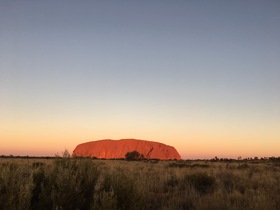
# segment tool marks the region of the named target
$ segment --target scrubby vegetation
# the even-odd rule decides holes
[[[87,210],[110,209],[128,210],[147,209],[161,209],[165,210],[178,209],[223,209],[227,210],[248,209],[280,209],[280,159],[258,159],[234,161],[230,160],[192,161],[153,161],[95,160],[88,158],[75,159],[64,156],[64,158],[46,159],[20,159],[4,158],[0,159],[0,210],[29,209]]]
[[[142,160],[144,159],[144,155],[143,154],[139,155],[141,154],[137,151],[131,151],[133,152],[129,152],[125,155],[125,159],[129,161]]]

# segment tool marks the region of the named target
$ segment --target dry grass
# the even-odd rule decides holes
[[[280,165],[278,161],[263,160],[253,161],[139,161],[109,160],[73,159],[25,159],[1,158],[0,163],[0,209],[104,209],[202,209],[223,209],[227,210],[248,209],[280,209]]]

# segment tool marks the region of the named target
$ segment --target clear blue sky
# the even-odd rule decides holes
[[[175,146],[184,158],[200,157],[252,155],[261,156],[280,155],[275,146],[280,148],[280,1],[274,0],[196,1],[55,1],[0,0],[0,150],[2,154],[53,154],[66,148],[73,149],[75,145],[84,141],[106,138],[118,139],[130,137],[158,141]]]

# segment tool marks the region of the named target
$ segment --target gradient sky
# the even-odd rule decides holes
[[[280,1],[276,0],[192,1],[147,1],[97,1],[84,0],[80,1],[44,0],[0,0],[0,155],[53,155],[62,151],[66,148],[71,152],[77,144],[87,141],[102,139],[136,138],[157,141],[174,146],[184,158],[243,157],[280,156]]]

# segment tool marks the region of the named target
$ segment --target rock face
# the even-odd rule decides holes
[[[159,159],[163,160],[176,159],[180,161],[181,157],[174,147],[166,145],[162,143],[143,140],[130,139],[112,140],[108,139],[106,140],[102,140],[94,141],[83,143],[78,145],[73,152],[72,156],[88,157],[93,157],[109,159],[120,158],[125,158],[125,156],[128,152],[137,151],[141,154],[143,154],[145,158],[152,159]]]

